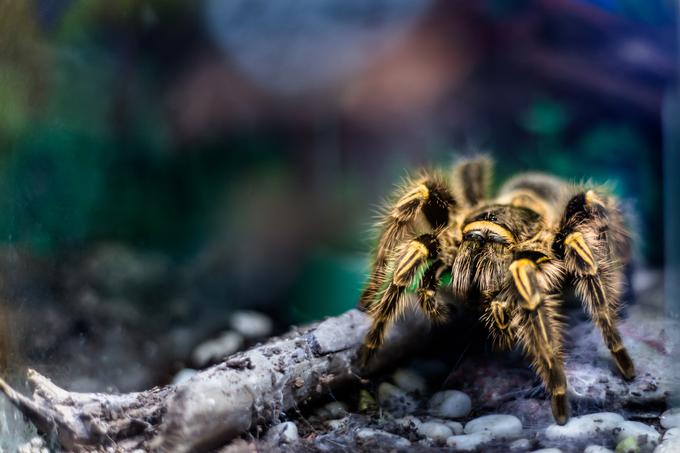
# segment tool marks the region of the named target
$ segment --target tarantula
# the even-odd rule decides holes
[[[564,374],[560,306],[560,296],[567,287],[572,288],[601,332],[619,370],[626,380],[635,377],[634,365],[623,344],[616,324],[623,265],[629,258],[630,241],[617,200],[602,189],[570,184],[556,177],[540,173],[523,173],[507,181],[494,199],[489,194],[492,164],[488,158],[482,157],[463,161],[455,166],[450,179],[436,172],[425,172],[418,178],[407,182],[379,222],[380,234],[372,270],[359,304],[371,317],[372,323],[361,347],[364,365],[382,344],[387,331],[408,304],[415,302],[428,318],[437,322],[447,319],[447,306],[437,298],[437,291],[451,291],[455,299],[475,307],[497,345],[507,348],[519,344],[549,392],[554,420],[563,425],[568,419],[567,381]],[[451,286],[440,287],[440,278],[444,272],[451,272]],[[416,286],[416,297],[408,298],[407,289]]]

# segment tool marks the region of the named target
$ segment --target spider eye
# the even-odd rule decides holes
[[[479,242],[483,242],[485,241],[485,237],[481,232],[477,231],[469,231],[471,232],[467,232],[464,236],[464,240],[474,241]]]
[[[507,241],[501,236],[497,234],[493,233],[489,233],[486,238],[488,242],[490,242],[500,244],[507,244]]]

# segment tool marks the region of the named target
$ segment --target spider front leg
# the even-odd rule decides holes
[[[417,290],[418,300],[418,305],[427,317],[434,322],[444,322],[448,316],[448,311],[446,305],[438,300],[436,296],[442,271],[447,267],[441,260],[437,260],[429,266],[423,275],[420,286]]]
[[[606,199],[597,195],[592,190],[577,195],[570,201],[562,223],[562,228],[556,242],[556,249],[563,255],[567,270],[574,278],[576,295],[583,301],[586,310],[599,328],[621,374],[628,380],[635,378],[635,367],[622,341],[621,336],[616,325],[620,286],[623,278],[621,264],[617,260],[617,250],[624,247],[620,244],[610,241],[606,233],[610,230],[624,231],[623,226],[618,224],[619,215],[610,215]],[[618,233],[619,238],[626,237]]]
[[[455,201],[444,183],[435,177],[431,176],[426,176],[419,181],[408,186],[398,200],[380,222],[381,232],[375,255],[372,271],[367,284],[360,298],[359,307],[365,310],[370,308],[375,302],[380,291],[386,282],[386,268],[389,256],[394,253],[396,247],[402,240],[418,217],[422,213],[432,229],[438,229],[447,225],[449,218],[449,209],[455,206]]]
[[[398,317],[403,313],[405,306],[405,292],[407,287],[412,284],[419,275],[424,275],[418,283],[418,293],[419,305],[431,319],[439,321],[444,316],[444,312],[435,298],[437,283],[436,279],[442,263],[437,260],[439,246],[438,240],[434,234],[424,234],[404,244],[398,252],[394,261],[394,269],[391,275],[391,281],[384,291],[380,300],[369,308],[368,313],[372,319],[372,323],[366,336],[360,353],[364,366],[383,343],[387,331]],[[428,260],[436,260],[432,265],[428,267]]]
[[[561,337],[555,303],[546,297],[541,287],[538,265],[531,259],[522,257],[514,260],[510,266],[510,270],[513,282],[514,296],[517,306],[513,323],[516,327],[516,336],[527,355],[532,360],[532,365],[542,379],[551,398],[552,411],[556,422],[561,425],[565,424],[568,418],[567,382],[564,371],[563,359],[561,349]]]

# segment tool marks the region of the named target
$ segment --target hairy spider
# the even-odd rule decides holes
[[[621,374],[627,379],[634,379],[634,365],[622,342],[616,323],[623,264],[629,259],[630,240],[616,199],[602,189],[570,184],[556,177],[539,173],[523,173],[511,179],[502,186],[496,198],[490,198],[488,191],[493,163],[487,158],[481,157],[457,163],[450,179],[435,172],[425,172],[418,178],[407,182],[380,220],[380,235],[370,277],[359,304],[372,317],[372,324],[365,338],[362,352],[364,364],[382,344],[386,332],[411,300],[433,321],[443,321],[447,315],[446,305],[437,298],[437,291],[451,291],[455,298],[475,308],[497,344],[505,349],[519,343],[550,395],[553,415],[558,424],[565,424],[568,418],[567,381],[564,374],[560,306],[560,296],[567,287],[572,287],[592,319],[599,328]],[[451,272],[451,287],[439,287],[443,272]],[[414,285],[417,297],[407,298],[406,289]]]

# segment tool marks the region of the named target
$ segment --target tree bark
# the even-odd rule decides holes
[[[357,310],[350,310],[344,314],[270,340],[264,344],[234,355],[219,364],[198,373],[186,382],[136,393],[122,394],[76,393],[63,390],[35,371],[28,370],[28,379],[34,390],[31,398],[21,395],[0,378],[0,389],[44,434],[54,437],[63,448],[76,451],[99,451],[131,452],[137,450],[176,453],[205,451],[222,445],[259,424],[269,424],[279,419],[282,413],[358,376],[353,368],[353,361],[370,322],[367,315]],[[414,327],[413,318],[406,329],[394,329],[387,346],[376,358],[373,369],[403,356],[405,346],[410,343],[405,332]]]

